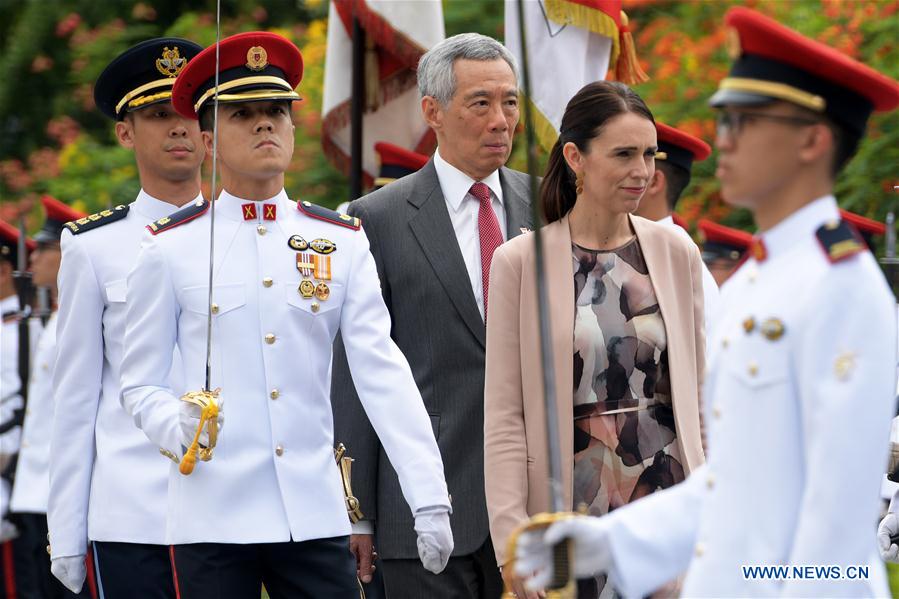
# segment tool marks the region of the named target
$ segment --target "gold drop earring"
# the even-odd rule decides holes
[[[576,174],[576,179],[575,183],[576,189],[576,195],[580,196],[583,192],[584,174],[581,172]]]

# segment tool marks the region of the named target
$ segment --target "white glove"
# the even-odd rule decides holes
[[[899,563],[899,546],[891,540],[891,536],[899,535],[899,519],[895,513],[889,512],[882,520],[879,525],[877,535],[878,542],[881,558],[888,562],[895,563]]]
[[[5,519],[0,519],[0,544],[16,538],[19,536],[19,532],[16,526],[8,520],[4,518]]]
[[[184,448],[189,447],[193,441],[197,429],[199,425],[202,412],[202,408],[195,404],[184,401],[181,401],[179,406],[180,410],[179,414],[181,434],[181,443]],[[224,424],[223,401],[218,400],[218,414],[217,421],[220,434]],[[199,442],[203,447],[208,447],[209,443],[208,434],[208,425],[204,425],[199,437]]]
[[[86,577],[86,568],[85,555],[76,555],[53,558],[51,562],[51,572],[67,589],[76,594],[80,593]]]
[[[453,550],[454,545],[450,522],[448,509],[444,507],[437,508],[424,508],[416,513],[414,528],[417,534],[417,546],[421,562],[425,569],[435,574],[442,572],[446,565]]]
[[[525,586],[531,590],[544,589],[553,579],[553,548],[557,543],[566,538],[571,539],[573,558],[571,565],[572,576],[577,579],[590,577],[599,573],[607,571],[612,567],[612,559],[608,541],[608,527],[606,519],[586,516],[576,516],[555,523],[544,529],[534,529],[523,532],[519,537],[515,558],[515,573],[525,580]]]

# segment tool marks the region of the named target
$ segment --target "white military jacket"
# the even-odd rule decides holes
[[[167,542],[175,544],[199,542],[250,543],[297,541],[346,535],[350,532],[339,471],[334,460],[332,411],[329,392],[332,341],[340,328],[358,394],[400,477],[406,499],[412,509],[449,504],[440,454],[410,369],[390,336],[390,320],[366,237],[353,218],[289,200],[284,191],[264,202],[249,202],[223,192],[216,203],[211,388],[221,388],[224,423],[212,461],[198,463],[192,475],[184,477],[172,463]],[[129,302],[122,390],[124,405],[151,440],[163,449],[182,456],[178,395],[160,374],[169,368],[173,348],[177,345],[183,358],[187,389],[198,390],[204,386],[208,298],[210,210],[201,204],[153,224],[157,234],[146,233],[138,262],[128,278]],[[301,297],[302,264],[330,258],[329,273],[319,270],[305,278],[328,285],[328,299]]]
[[[52,391],[52,374],[56,359],[56,333],[57,313],[53,312],[44,326],[35,350],[28,390],[28,402],[23,425],[19,455],[10,507],[12,512],[27,513],[46,513],[49,493],[49,469],[50,439],[54,409]]]
[[[145,225],[178,209],[174,205],[156,199],[142,190],[121,219],[124,208],[103,213],[99,220],[81,219],[74,226],[86,228],[77,234],[66,228],[61,236],[62,260],[58,279],[59,305],[57,332],[58,361],[53,376],[55,411],[51,445],[48,519],[53,557],[85,554],[87,539],[102,541],[164,544],[165,513],[168,473],[167,464],[161,463],[157,446],[149,443],[119,402],[119,371],[124,341],[127,275],[136,259]],[[161,376],[169,377],[168,368]]]
[[[683,483],[610,514],[614,584],[627,595],[643,595],[688,569],[681,593],[686,596],[887,596],[886,577],[875,545],[880,483],[895,400],[896,328],[895,301],[873,256],[867,250],[840,259],[840,250],[862,242],[851,240],[843,246],[817,237],[819,227],[840,220],[835,198],[828,196],[812,202],[761,235],[766,255],[762,260],[751,258],[723,287],[708,376],[704,389],[709,451],[706,464]],[[789,565],[789,574],[776,579],[744,577],[743,567]],[[842,581],[795,571],[792,566],[839,566]],[[867,578],[854,576],[848,567],[868,567]]]

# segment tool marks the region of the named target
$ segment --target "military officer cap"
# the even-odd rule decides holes
[[[690,172],[694,161],[703,161],[711,155],[711,147],[704,141],[666,124],[656,122],[658,149],[655,160],[666,162]]]
[[[874,249],[873,245],[874,237],[884,235],[887,229],[885,223],[880,222],[848,211],[840,208],[840,213],[843,220],[851,224],[861,235],[870,250]]]
[[[95,104],[106,115],[115,120],[121,120],[127,113],[154,104],[170,100],[174,81],[188,63],[201,51],[202,47],[185,39],[168,37],[146,40],[123,52],[106,67],[97,80],[94,89]]]
[[[399,146],[386,142],[377,142],[374,147],[380,161],[379,175],[375,182],[375,187],[382,187],[396,180],[421,169],[429,160],[428,156],[411,151]]]
[[[709,103],[714,107],[730,105],[758,105],[780,100],[789,102],[826,116],[859,136],[863,136],[868,118],[873,111],[888,111],[899,105],[899,84],[890,78],[826,45],[812,40],[755,11],[740,6],[728,10],[725,20],[729,29],[729,47],[735,61],[727,77],[723,79]]]
[[[707,263],[717,259],[724,259],[732,261],[739,261],[750,247],[753,241],[753,236],[747,232],[722,225],[707,219],[700,219],[697,225],[703,239],[702,248],[702,258]]]
[[[45,220],[41,229],[35,234],[34,239],[37,243],[45,243],[58,242],[60,238],[65,223],[82,218],[87,215],[74,209],[60,201],[48,195],[43,195],[41,200],[45,213]]]
[[[18,252],[18,243],[20,234],[19,229],[0,219],[0,259],[9,261],[14,267],[17,266]],[[34,240],[26,237],[25,244],[26,252],[31,252],[36,248],[36,244]]]
[[[221,40],[218,51],[219,56],[218,85],[216,89],[216,45],[208,47],[189,63],[176,82],[173,93],[173,105],[178,113],[188,118],[197,119],[202,107],[211,106],[216,97],[219,103],[227,103],[272,100],[297,100],[300,96],[294,91],[302,79],[303,63],[300,51],[290,40],[273,33],[256,31],[237,34]]]

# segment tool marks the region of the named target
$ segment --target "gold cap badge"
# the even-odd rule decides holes
[[[268,64],[266,50],[261,46],[254,46],[249,49],[247,53],[247,60],[246,67],[253,71],[262,71]]]
[[[162,52],[162,57],[155,61],[156,67],[160,73],[167,77],[174,78],[177,76],[187,63],[186,59],[181,57],[177,46],[172,49],[165,47]]]

